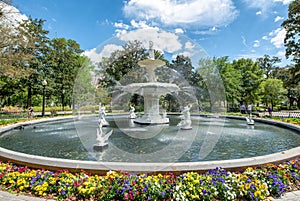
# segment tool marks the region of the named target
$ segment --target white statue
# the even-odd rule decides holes
[[[106,121],[105,117],[106,115],[105,108],[103,107],[101,107],[101,102],[99,105],[99,121],[101,121],[103,126],[107,126],[110,124]]]
[[[135,109],[132,105],[130,106],[129,117],[131,119],[135,119],[137,117],[135,113]]]
[[[167,113],[165,109],[162,111],[162,114],[163,118],[167,118]]]
[[[188,106],[185,106],[182,112],[181,119],[181,120],[178,124],[177,126],[181,128],[179,129],[188,130],[193,128],[191,126],[192,122],[190,117],[190,113],[191,105],[186,105]]]
[[[151,41],[149,41],[149,58],[150,60],[154,60],[155,58],[154,53],[154,49],[152,49],[153,47],[153,42]]]
[[[254,119],[253,121],[251,114],[248,119],[248,117],[245,117],[248,125],[254,125],[255,124]]]
[[[94,150],[99,151],[104,151],[102,150],[108,146],[108,139],[113,132],[113,130],[111,130],[111,131],[107,133],[103,133],[102,129],[103,125],[103,122],[99,119],[98,123],[97,132],[97,136],[96,140],[97,142],[94,146]]]

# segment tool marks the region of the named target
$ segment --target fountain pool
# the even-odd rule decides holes
[[[162,125],[148,126],[132,124],[132,120],[124,116],[108,116],[107,119],[111,126],[102,128],[107,131],[113,129],[114,131],[109,140],[109,147],[100,154],[92,150],[96,139],[95,131],[97,123],[97,119],[93,116],[74,121],[50,122],[27,126],[23,130],[15,129],[1,135],[0,142],[1,147],[18,152],[41,156],[79,160],[113,162],[153,162],[157,163],[178,162],[187,162],[208,161],[247,158],[270,154],[287,150],[295,147],[300,146],[300,135],[296,131],[258,122],[255,126],[250,126],[245,123],[245,120],[223,119],[221,133],[213,133],[209,130],[212,126],[216,128],[220,119],[199,117],[192,116],[193,125],[198,125],[199,129],[187,130],[180,130],[176,126],[180,120],[177,116],[170,117],[170,124],[167,126]],[[203,152],[203,148],[207,144],[211,145],[215,140],[215,146],[210,149]],[[82,125],[84,125],[85,131],[80,130]]]

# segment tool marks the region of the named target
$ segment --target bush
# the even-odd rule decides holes
[[[52,107],[45,107],[45,112],[59,111],[63,111],[62,106],[56,106]],[[42,107],[40,106],[35,106],[33,107],[32,107],[35,113],[36,112],[42,112]],[[69,106],[65,106],[64,109],[64,111],[72,111],[72,110]]]

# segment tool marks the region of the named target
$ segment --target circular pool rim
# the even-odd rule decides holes
[[[0,160],[26,166],[33,168],[45,168],[49,170],[68,169],[72,172],[78,172],[84,170],[91,173],[104,174],[110,170],[123,171],[134,173],[147,173],[172,172],[176,174],[180,174],[183,172],[193,171],[198,172],[202,172],[219,167],[229,170],[235,171],[238,170],[242,170],[248,167],[264,166],[270,163],[276,164],[293,159],[295,159],[300,156],[300,146],[288,150],[266,155],[247,158],[224,160],[205,161],[197,162],[183,162],[161,163],[145,163],[123,162],[110,162],[92,161],[74,160],[48,157],[33,155],[13,151],[0,147]],[[41,123],[75,119],[75,116],[69,116],[67,117],[51,118],[19,123],[3,127],[0,128],[0,135],[16,128]],[[255,122],[260,122],[282,127],[300,132],[300,126],[282,122],[264,119],[255,118]],[[244,117],[228,116],[217,116],[221,118],[244,119]],[[212,116],[216,118],[216,115]]]

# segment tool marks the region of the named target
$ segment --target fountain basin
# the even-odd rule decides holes
[[[268,155],[245,158],[228,160],[201,161],[199,162],[173,162],[159,163],[153,162],[149,163],[123,162],[111,162],[91,161],[73,160],[67,159],[46,157],[27,154],[9,150],[4,148],[0,148],[0,158],[4,161],[10,161],[22,165],[26,165],[35,168],[46,168],[51,170],[64,169],[69,169],[74,172],[84,170],[94,173],[103,174],[110,170],[120,170],[137,173],[167,172],[171,171],[180,174],[187,171],[194,171],[201,172],[218,167],[221,167],[230,170],[236,170],[243,169],[250,166],[261,166],[270,163],[278,163],[296,158],[300,156],[300,147],[296,147],[291,149]],[[69,117],[67,118],[51,119],[34,121],[27,123],[21,123],[1,128],[0,133],[2,134],[18,127],[47,122],[52,121],[62,121],[67,119],[71,120],[73,118]],[[300,128],[297,126],[281,122],[277,122],[259,119],[255,119],[256,122],[264,122],[296,130],[300,133]]]

